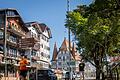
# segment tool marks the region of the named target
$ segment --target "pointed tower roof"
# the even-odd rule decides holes
[[[56,58],[58,54],[57,49],[56,43],[55,41],[54,47],[52,59],[52,61],[56,61]]]
[[[76,48],[76,44],[74,43],[73,42],[72,51],[71,51],[73,59],[77,60],[78,61],[82,60],[81,59],[81,57]]]
[[[69,51],[69,41],[65,38],[67,37],[65,37],[63,42],[60,48],[60,51]],[[70,49],[72,45],[70,41]]]
[[[77,51],[75,43],[72,44],[72,42],[70,42],[70,47],[71,59],[76,60],[80,60],[81,59],[79,53]],[[60,51],[66,52],[64,51],[69,51],[69,42],[65,37],[64,40],[59,50]],[[59,53],[59,52],[58,51],[58,53]]]

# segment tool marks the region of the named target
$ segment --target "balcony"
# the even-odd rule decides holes
[[[33,38],[37,41],[39,41],[39,37],[35,35],[32,35],[32,39]]]
[[[17,47],[17,43],[7,39],[7,44],[14,47]]]
[[[11,33],[11,34],[15,34],[22,37],[22,36],[26,36],[26,34],[22,31],[18,29],[15,29],[11,28],[11,26],[9,26],[8,28],[7,26],[7,31]],[[0,28],[1,31],[4,31],[4,28]]]
[[[29,32],[26,34],[27,39],[28,38],[34,38],[37,42],[40,41],[40,40],[37,34],[36,34]]]
[[[21,31],[10,28],[8,28],[7,31],[8,31],[12,34],[15,34],[19,36],[26,36],[24,35],[26,34]]]
[[[16,57],[16,55],[12,54],[8,54],[7,57],[13,59],[17,58]]]
[[[13,47],[17,47],[17,43],[9,40],[7,38],[7,45],[9,45]],[[0,41],[0,44],[4,44],[4,40],[2,38]]]
[[[19,48],[25,49],[23,48],[28,49],[34,47],[34,46],[36,42],[37,41],[33,38],[26,38],[19,40]]]
[[[32,56],[32,60],[36,61],[40,59],[38,56]]]

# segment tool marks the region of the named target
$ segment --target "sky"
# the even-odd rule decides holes
[[[66,16],[67,6],[67,0],[0,0],[0,8],[15,8],[20,14],[24,22],[27,22],[36,21],[40,23],[45,23],[51,30],[52,34],[52,38],[50,40],[50,49],[51,47],[50,54],[51,58],[52,56],[52,54],[55,41],[57,44],[58,49],[61,46],[62,42],[64,39],[64,37],[68,38],[68,33],[66,32],[68,32],[64,25],[65,25]],[[87,5],[89,4],[93,1],[91,0],[70,0],[70,11],[73,11],[71,10],[78,8],[75,6],[84,4]]]

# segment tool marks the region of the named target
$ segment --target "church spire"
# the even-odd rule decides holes
[[[55,61],[57,56],[58,55],[56,42],[55,41],[54,47],[52,59],[52,61]]]
[[[60,51],[69,51],[69,41],[65,38],[67,37],[65,37],[63,42],[60,48]],[[70,47],[71,49],[71,45],[70,43]]]

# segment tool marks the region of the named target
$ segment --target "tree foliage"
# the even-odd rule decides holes
[[[73,11],[68,13],[68,16],[67,14],[68,20],[66,22],[66,26],[69,27],[70,27],[71,31],[76,34],[76,38],[78,42],[78,47],[83,49],[84,51],[87,55],[92,55],[89,57],[92,58],[91,56],[92,56],[95,49],[96,43],[99,47],[99,50],[102,50],[100,54],[106,54],[105,51],[106,48],[107,50],[107,54],[114,55],[113,51],[120,48],[120,15],[120,8],[117,0],[94,0],[96,1],[88,6],[84,5],[80,6],[78,6],[78,8]]]
[[[83,55],[87,57],[87,60],[89,60],[89,59],[94,61],[96,68],[96,79],[99,80],[100,80],[100,74],[102,73],[103,75],[103,71],[101,72],[101,69],[102,71],[104,65],[108,65],[107,64],[104,59],[104,58],[108,57],[106,55],[112,56],[117,55],[119,55],[118,52],[119,54],[118,50],[120,50],[120,1],[118,0],[95,0],[93,3],[88,6],[86,5],[79,5],[78,8],[68,13],[67,16],[68,19],[67,20],[65,26],[69,27],[72,33],[74,33],[76,36],[77,44],[80,51],[82,48]]]

